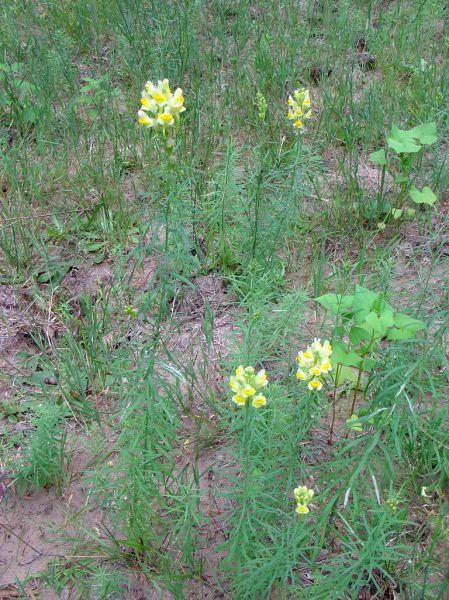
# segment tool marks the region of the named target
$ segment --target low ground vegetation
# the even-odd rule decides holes
[[[0,340],[0,598],[115,599],[435,599],[449,598],[448,250],[448,8],[445,1],[257,0],[113,0],[5,0],[0,8],[0,261],[2,330]]]

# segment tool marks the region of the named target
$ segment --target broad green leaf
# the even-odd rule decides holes
[[[358,344],[361,341],[368,341],[372,338],[371,337],[370,333],[364,328],[359,326],[353,326],[350,331],[349,333],[349,337],[350,341],[354,344]]]
[[[435,122],[430,122],[428,123],[424,123],[408,131],[414,139],[418,140],[422,145],[431,145],[437,141],[437,131]]]
[[[357,370],[351,367],[343,366],[336,366],[334,370],[330,374],[332,379],[337,386],[341,384],[346,381],[356,383],[358,378],[358,374]]]
[[[365,357],[362,364],[362,367],[364,371],[368,371],[374,368],[377,363],[377,362],[374,358],[370,357]]]
[[[413,338],[418,331],[427,328],[423,322],[413,318],[403,313],[396,313],[394,316],[394,325],[395,327],[388,332],[387,339],[392,340],[403,340]]]
[[[381,315],[386,312],[389,313],[393,314],[395,312],[394,311],[391,305],[387,303],[385,299],[384,294],[379,294],[378,297],[372,305],[372,310],[377,312],[380,316]]]
[[[425,323],[410,316],[404,313],[397,312],[394,316],[394,325],[398,327],[405,327],[416,326],[418,331],[420,329],[425,329],[426,327]]]
[[[369,313],[374,302],[378,299],[379,295],[357,284],[352,305],[355,315],[357,324],[361,324],[364,320],[367,314]]]
[[[409,131],[405,131],[401,130],[393,125],[389,136],[387,139],[387,143],[389,147],[399,154],[404,153],[414,153],[419,152],[422,146],[415,143],[413,135]]]
[[[369,155],[369,159],[373,162],[381,166],[383,166],[387,165],[386,155],[384,149],[380,149],[380,150],[374,152]]]
[[[413,185],[409,192],[411,199],[416,203],[421,204],[423,203],[432,206],[436,202],[437,198],[436,196],[428,186],[425,186],[421,192]]]
[[[393,326],[394,322],[393,317],[393,313],[389,311],[385,311],[380,315],[373,311],[372,311],[365,317],[366,329],[370,331],[374,337],[384,337],[386,334],[389,328]]]
[[[363,360],[361,356],[354,352],[348,350],[345,342],[338,341],[333,343],[333,350],[331,358],[334,365],[340,364],[346,366],[353,366],[358,367]]]
[[[331,293],[320,296],[314,300],[325,308],[332,311],[335,314],[339,314],[347,308],[351,306],[353,300],[353,296],[348,296],[340,294]]]
[[[414,337],[416,332],[410,329],[404,328],[392,328],[388,333],[386,337],[386,339],[391,340],[404,340],[409,339]]]

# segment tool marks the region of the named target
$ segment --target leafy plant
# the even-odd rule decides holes
[[[383,221],[379,223],[379,228],[384,230],[386,222],[391,218],[397,220],[405,215],[414,217],[414,209],[405,210],[407,197],[415,204],[425,204],[432,207],[438,198],[427,185],[421,191],[415,186],[412,180],[412,172],[417,157],[422,154],[423,147],[433,144],[437,141],[436,122],[430,122],[419,125],[409,130],[401,130],[394,125],[387,139],[387,146],[393,152],[387,152],[382,148],[370,154],[370,160],[382,167],[381,188],[378,198],[378,215],[387,213]],[[395,206],[383,207],[383,186],[386,171],[388,171],[399,188]]]
[[[38,112],[36,102],[36,94],[37,90],[34,84],[27,80],[24,75],[24,69],[25,65],[22,63],[0,63],[0,109],[17,125],[27,124],[28,125],[33,125],[37,122],[38,116]]]
[[[369,378],[365,376],[377,366],[376,352],[382,352],[381,342],[408,340],[414,337],[418,331],[425,329],[424,323],[396,310],[387,302],[383,293],[376,293],[360,285],[356,285],[354,293],[349,295],[329,293],[314,299],[322,306],[333,314],[335,319],[332,361],[334,368],[332,375],[334,383],[333,406],[333,417],[329,439],[332,440],[337,385],[345,385],[353,389],[353,397],[347,420],[349,426],[354,430],[360,426],[354,413],[359,390],[362,391],[363,401],[367,397]]]

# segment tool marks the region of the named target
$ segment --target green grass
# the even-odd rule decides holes
[[[23,493],[31,500],[48,488],[69,496],[77,481],[84,485],[85,505],[70,518],[75,530],[57,532],[72,548],[35,576],[59,595],[71,590],[79,598],[125,598],[133,590],[163,598],[298,599],[329,600],[368,598],[445,599],[449,593],[448,559],[449,435],[447,414],[448,246],[448,12],[445,1],[190,0],[161,2],[148,0],[5,0],[0,9],[0,276],[2,287],[22,304],[17,318],[3,299],[6,344],[1,358],[6,395],[0,402],[0,462],[7,480],[6,504]],[[312,393],[295,377],[296,355],[317,337],[338,342],[353,315],[334,316],[313,299],[328,293],[351,294],[356,284],[371,289],[399,311],[426,324],[409,339],[383,340],[370,350],[373,361],[359,378],[342,380],[335,391],[330,376],[321,392]],[[433,207],[417,204],[415,217],[395,219],[383,208],[397,204],[401,186],[369,159],[371,152],[385,147],[393,124],[404,130],[435,121],[439,139],[416,155],[409,177],[420,190],[428,185],[439,198]],[[166,78],[183,88],[187,109],[176,137],[176,167],[170,168],[152,133],[135,123],[144,81]],[[267,369],[267,405],[260,409],[237,409],[227,382],[239,364]],[[288,94],[299,86],[309,87],[314,117],[297,136],[286,116]],[[310,512],[303,518],[296,513],[293,489],[302,484],[315,490]],[[360,427],[355,431],[346,424],[354,397]],[[266,121],[258,120],[257,91],[267,99]],[[100,516],[94,529],[88,519],[91,507]]]

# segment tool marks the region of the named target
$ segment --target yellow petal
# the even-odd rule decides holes
[[[256,392],[256,391],[253,387],[248,384],[242,389],[242,394],[246,397],[248,397],[253,396]]]
[[[173,116],[169,113],[163,113],[158,116],[158,123],[163,126],[170,126],[174,124],[174,120]]]
[[[298,505],[296,508],[296,512],[300,514],[306,514],[310,512],[309,508],[307,506],[303,505]]]
[[[252,401],[252,405],[257,408],[265,405],[267,401],[265,396],[258,394]]]
[[[166,102],[167,99],[165,95],[157,91],[155,92],[154,92],[152,96],[155,102],[159,103],[157,104],[162,104]]]
[[[147,114],[147,113],[142,110],[138,110],[138,123],[145,126],[149,127],[153,127],[155,123],[154,119],[150,118]]]
[[[315,390],[319,391],[322,389],[323,385],[321,381],[316,379],[312,379],[308,384],[308,388],[311,390]]]
[[[244,398],[241,396],[237,394],[233,396],[232,399],[238,406],[245,406],[246,404],[246,398]]]

